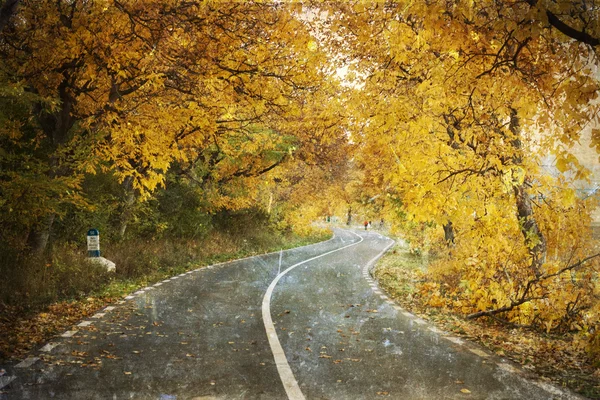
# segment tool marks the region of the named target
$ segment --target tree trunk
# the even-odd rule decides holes
[[[453,225],[451,221],[448,222],[448,223],[443,226],[444,231],[444,235],[445,241],[448,247],[450,247],[454,246],[455,242],[455,237]]]
[[[519,225],[532,259],[531,268],[538,278],[542,273],[542,267],[546,260],[547,247],[545,238],[538,225],[534,215],[531,199],[527,189],[530,185],[529,177],[525,177],[522,182],[513,187],[517,209],[517,217],[519,221]],[[516,110],[512,109],[511,112],[510,130],[515,136],[511,143],[516,151],[513,161],[514,165],[522,165],[522,160],[521,154],[522,148],[522,144],[518,134],[520,134],[519,121]]]
[[[346,224],[349,226],[351,225],[352,219],[352,209],[350,206],[348,209],[347,216],[347,220]]]
[[[132,185],[133,181],[133,177],[126,177],[122,184],[125,190],[125,199],[123,205],[123,210],[121,214],[120,224],[119,229],[119,236],[122,241],[125,237],[125,234],[129,223],[133,216],[133,206],[135,202],[135,192]]]
[[[36,255],[41,255],[45,250],[47,246],[50,235],[50,232],[55,218],[55,214],[51,213],[46,216],[35,226],[31,228],[28,237],[27,244],[32,253]]]
[[[546,260],[547,247],[545,238],[542,233],[534,217],[531,199],[527,190],[527,179],[523,184],[514,186],[514,191],[517,208],[517,215],[521,231],[523,235],[527,246],[532,257],[531,267],[536,276],[540,276],[542,272],[542,267]]]

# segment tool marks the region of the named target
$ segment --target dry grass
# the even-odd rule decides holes
[[[201,266],[281,249],[290,248],[328,239],[331,234],[327,231],[314,231],[310,236],[300,236],[292,234],[283,235],[274,231],[260,230],[246,236],[216,232],[202,240],[167,240],[147,241],[137,240],[113,246],[106,251],[106,257],[117,263],[117,274],[111,274],[87,262],[83,253],[65,247],[54,257],[52,263],[40,263],[39,259],[30,258],[23,268],[11,272],[6,280],[0,279],[0,339],[0,360],[23,358],[27,353],[56,334],[67,329],[78,320],[92,314],[101,308],[140,288],[164,279]]]

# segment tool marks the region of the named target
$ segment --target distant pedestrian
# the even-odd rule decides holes
[[[370,222],[366,221],[365,220],[364,225],[365,230],[369,229],[368,228],[369,223]]]
[[[367,227],[370,229],[372,225],[371,226],[371,221],[368,221],[368,223]]]

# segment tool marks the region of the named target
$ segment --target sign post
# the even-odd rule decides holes
[[[99,231],[96,229],[89,229],[87,235],[88,257],[100,257],[100,252]]]

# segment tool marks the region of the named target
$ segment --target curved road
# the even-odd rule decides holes
[[[8,372],[0,378],[0,399],[154,399],[158,400],[191,399],[480,399],[565,399],[578,397],[549,385],[530,380],[510,364],[458,339],[440,332],[391,303],[368,277],[367,268],[391,244],[391,240],[373,232],[337,230],[332,240],[296,249],[236,261],[194,271],[137,292],[120,304],[106,309],[58,337],[30,358],[17,365],[2,366]]]

